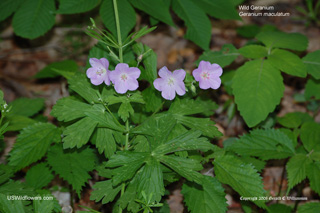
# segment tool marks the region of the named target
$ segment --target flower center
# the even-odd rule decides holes
[[[173,78],[169,78],[167,84],[170,86],[174,85],[174,79]]]
[[[201,75],[202,79],[204,79],[208,80],[210,78],[210,74],[207,72],[202,72]]]
[[[128,77],[127,76],[126,74],[123,74],[120,76],[121,80],[126,81]]]
[[[106,70],[104,69],[100,69],[96,71],[96,74],[100,76],[104,75],[106,72]]]

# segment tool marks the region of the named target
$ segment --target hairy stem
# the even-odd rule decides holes
[[[121,35],[120,25],[119,18],[117,3],[117,0],[113,0],[114,9],[115,15],[116,24],[118,40],[119,48],[119,55],[120,63],[123,63],[123,50]]]
[[[120,25],[119,18],[117,2],[117,0],[113,0],[113,1],[115,16],[116,23],[117,33],[119,48],[119,57],[120,63],[123,63],[123,49],[121,35]],[[126,151],[128,147],[129,133],[129,129],[128,119],[126,122],[126,136],[125,149]],[[124,193],[125,189],[125,183],[122,183],[122,187],[120,196],[122,197]],[[119,213],[122,213],[122,209],[123,208],[119,207]]]

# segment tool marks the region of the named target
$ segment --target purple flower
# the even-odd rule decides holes
[[[221,83],[221,79],[219,78],[222,74],[223,71],[221,67],[217,64],[212,64],[209,62],[205,61],[201,61],[198,68],[193,71],[193,75],[195,79],[195,80],[199,82],[199,87],[202,89],[209,89],[207,88],[217,89],[220,87]]]
[[[109,64],[108,60],[104,58],[99,59],[95,58],[90,58],[89,61],[92,67],[88,69],[86,73],[88,78],[90,78],[91,83],[95,85],[101,85],[104,81],[106,85],[110,85],[109,75],[108,77],[108,75],[110,71],[108,70]]]
[[[140,73],[141,73],[139,69],[134,67],[130,67],[126,64],[124,63],[120,63],[116,66],[114,71],[109,72],[109,75],[110,79],[114,85],[116,92],[122,94],[126,93],[128,90],[133,91],[137,89],[139,85],[137,79],[138,77],[139,79]]]
[[[173,73],[166,68],[168,67],[164,67],[159,70],[159,76],[162,78],[158,78],[153,82],[154,86],[157,90],[162,92],[161,94],[163,98],[167,99],[168,100],[172,100],[176,97],[176,93],[181,96],[185,94],[185,85],[183,81],[186,75],[185,71],[181,69],[179,70],[175,70]]]

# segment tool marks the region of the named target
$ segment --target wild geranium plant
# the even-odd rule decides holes
[[[187,95],[186,83],[194,87],[195,80],[200,81],[200,88],[206,89],[210,88],[217,89],[221,84],[222,68],[217,64],[202,61],[199,70],[195,70],[195,79],[190,75],[186,81],[186,71],[182,69],[171,71],[164,67],[157,72],[155,68],[156,60],[153,51],[140,44],[134,44],[130,36],[124,44],[119,36],[117,42],[111,35],[98,29],[93,22],[93,26],[89,28],[88,34],[93,35],[102,43],[106,43],[106,48],[112,58],[89,58],[90,67],[86,70],[86,76],[79,74],[75,74],[85,85],[70,79],[70,87],[81,96],[86,99],[86,103],[81,103],[80,98],[76,102],[84,104],[86,109],[80,116],[76,115],[72,120],[82,117],[80,121],[66,127],[64,133],[66,137],[62,139],[64,148],[81,148],[90,141],[95,144],[101,154],[104,153],[105,159],[101,161],[98,169],[99,175],[107,179],[94,185],[91,199],[105,203],[113,202],[113,208],[115,212],[121,212],[125,209],[134,212],[144,210],[144,212],[152,212],[152,208],[163,206],[162,196],[165,192],[165,185],[176,181],[183,177],[195,185],[186,186],[186,190],[197,189],[194,187],[210,187],[216,191],[219,204],[214,207],[225,212],[226,204],[221,184],[214,178],[205,176],[198,172],[203,168],[201,163],[206,161],[202,154],[215,148],[208,139],[221,135],[211,120],[189,116],[195,114],[204,114],[211,115],[216,105],[211,101],[192,98],[191,89]],[[73,112],[64,109],[66,99],[61,99],[53,109],[52,114],[60,120],[72,121],[64,116],[78,113]],[[130,48],[133,43],[137,53],[137,60],[126,63],[123,54],[126,48]],[[141,92],[139,88],[140,83],[146,84],[145,80],[149,81],[149,87]],[[121,35],[119,23],[117,22],[118,35]],[[87,81],[86,77],[90,79],[91,85]],[[168,105],[168,111],[163,103]],[[109,68],[111,63],[114,70]],[[160,91],[163,99],[158,95]],[[74,137],[80,139],[75,142]],[[109,40],[113,45],[109,46]],[[177,93],[181,98],[176,97]]]

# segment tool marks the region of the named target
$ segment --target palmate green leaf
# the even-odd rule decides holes
[[[219,181],[215,177],[203,176],[201,185],[191,182],[187,182],[183,184],[181,193],[182,193],[184,197],[184,201],[188,207],[188,210],[193,213],[210,213],[215,212],[219,213],[219,212],[223,213],[227,211],[227,205],[225,197],[224,189]]]
[[[133,28],[135,26],[136,22],[136,16],[135,12],[133,8],[129,3],[128,0],[117,0],[117,2],[119,18],[121,33],[121,38],[124,39]],[[116,22],[115,18],[113,1],[111,0],[103,0],[100,9],[100,15],[102,19],[103,22],[109,31],[117,38]]]
[[[290,75],[296,76],[299,77],[306,77],[307,74],[305,65],[299,57],[293,53],[290,52],[285,50],[278,49],[274,49],[268,57],[268,61],[276,68]]]
[[[303,63],[307,66],[306,67],[308,74],[312,75],[315,79],[319,80],[320,78],[320,50],[318,50],[307,54],[304,58],[302,58]]]
[[[185,99],[180,99],[176,98],[176,100],[172,103],[170,107],[169,112],[174,114],[185,115],[204,114],[204,115],[209,116],[213,114],[214,113],[213,111],[217,109],[218,105],[214,102],[210,100],[206,101],[202,100],[199,98],[195,100],[193,99],[183,98]]]
[[[57,13],[62,14],[70,14],[81,13],[89,11],[96,7],[99,3],[101,1],[97,0],[89,0],[91,1],[85,0],[59,0],[59,8],[57,12]]]
[[[164,194],[165,190],[163,180],[163,173],[161,169],[160,164],[158,161],[153,158],[150,158],[146,163],[140,170],[137,175],[138,175],[138,180],[139,184],[137,188],[138,195],[141,199],[142,198],[141,193],[144,192],[147,196],[148,198],[151,194],[153,195],[150,201],[151,203],[154,202],[160,202],[161,199]]]
[[[149,155],[149,153],[139,152],[120,151],[122,152],[117,152],[115,155],[111,156],[110,160],[106,163],[106,167],[113,168],[112,172],[113,178],[112,176],[113,185],[115,186],[122,182],[130,179],[134,176],[136,172],[144,163],[146,159]]]
[[[168,137],[176,124],[176,120],[169,114],[159,114],[150,118],[141,125],[131,131],[133,133],[146,135],[148,139],[150,144],[149,145],[152,150],[161,144],[166,142]]]
[[[193,1],[189,0],[174,0],[176,1],[172,1],[172,8],[179,17],[183,20],[184,20],[185,24],[187,27],[187,31],[185,36],[188,40],[189,39],[202,48],[206,50],[209,49],[209,45],[211,38],[211,24],[209,19],[206,15]]]
[[[166,155],[164,156],[158,156],[157,159],[161,161],[161,162],[183,177],[190,181],[194,181],[201,184],[202,176],[200,173],[196,172],[204,168],[202,166],[200,162],[200,161],[193,159],[179,157],[171,155]]]
[[[51,212],[54,210],[54,201],[52,200],[34,200],[33,203],[34,212],[36,213]]]
[[[102,204],[105,204],[113,201],[116,196],[120,191],[122,187],[121,185],[114,187],[112,183],[112,180],[108,180],[104,181],[101,181],[94,184],[93,187],[94,191],[91,193],[90,200],[95,200],[93,201],[98,202],[101,200],[102,200]]]
[[[300,138],[302,142],[304,147],[308,152],[315,151],[320,151],[320,142],[319,144],[320,138],[320,124],[319,124],[315,122],[305,122],[301,127],[300,134]]]
[[[319,180],[320,174],[320,162],[314,162],[307,166],[307,177],[309,178],[310,182],[310,186],[312,190],[313,190],[320,195],[320,178]]]
[[[40,189],[46,186],[53,180],[54,176],[51,171],[47,166],[46,163],[41,163],[34,166],[29,170],[28,171],[25,177],[26,179],[26,183],[27,185],[36,189]]]
[[[200,138],[201,134],[201,131],[189,131],[167,142],[162,144],[155,148],[152,153],[155,155],[162,155],[171,153],[179,151],[192,150],[196,150],[207,151],[213,149],[213,145],[205,138]]]
[[[95,162],[97,161],[96,156],[93,150],[88,147],[82,147],[81,149],[71,150],[64,150],[60,144],[58,144],[52,147],[51,147],[48,153],[47,158],[48,163],[52,168],[52,170],[58,174],[62,178],[68,182],[77,193],[80,198],[80,193],[82,188],[91,176],[87,173],[93,170],[95,166]]]
[[[168,8],[163,1],[143,0],[129,0],[130,3],[136,8],[143,11],[153,17],[169,25],[174,26],[174,24],[173,22]]]
[[[118,110],[118,114],[124,122],[125,121],[129,118],[130,115],[134,115],[134,110],[131,105],[130,103],[137,103],[144,104],[145,102],[143,99],[143,97],[139,91],[138,91],[128,95],[116,95],[118,96],[112,95],[107,96],[103,99],[108,103],[108,105],[118,104],[116,103],[121,103],[121,104]]]
[[[59,129],[53,125],[48,123],[37,123],[28,127],[21,131],[21,132],[18,136],[17,140],[9,154],[9,165],[14,166],[16,170],[23,168],[40,159],[44,156],[52,142],[58,142],[61,140],[60,133]]]
[[[241,20],[241,18],[240,18],[233,2],[233,0],[217,0],[213,1],[207,0],[193,0],[193,2],[208,14],[216,18],[221,19],[237,20]]]
[[[233,93],[235,96],[235,101],[240,112],[240,113],[249,127],[252,127],[256,125],[267,118],[268,114],[274,110],[276,106],[280,103],[281,98],[283,95],[284,87],[282,77],[279,70],[274,68],[269,61],[265,60],[253,60],[246,63],[237,70],[233,80],[232,89],[233,87]]]
[[[269,48],[282,48],[300,51],[305,51],[308,45],[308,41],[307,37],[299,33],[289,33],[274,31],[265,31],[267,32],[262,32],[257,35],[256,38],[263,43]]]
[[[78,72],[79,69],[77,64],[75,61],[71,60],[62,60],[64,61],[55,62],[50,64],[38,72],[34,77],[38,79],[47,78],[53,78],[59,76],[59,73],[56,72],[52,69],[55,69],[68,72],[73,73]]]
[[[295,185],[299,183],[306,178],[307,174],[306,172],[307,168],[312,162],[312,161],[307,155],[301,154],[296,154],[298,155],[294,155],[288,162],[286,168],[287,168],[288,178],[288,191],[294,187]]]
[[[170,107],[169,112],[176,119],[178,123],[180,123],[189,128],[201,131],[203,135],[210,137],[215,137],[222,136],[215,125],[215,123],[208,118],[199,118],[187,116],[184,115],[203,114],[209,116],[213,114],[213,110],[217,109],[217,105],[211,101],[204,101],[199,98],[195,100],[191,99],[176,99]]]
[[[180,180],[181,177],[175,172],[166,166],[162,164],[161,165],[161,169],[163,173],[163,177],[165,185],[166,187],[169,184]]]
[[[233,156],[229,155],[230,156],[221,156],[216,158],[214,162],[214,168],[217,179],[221,182],[229,185],[243,197],[261,197],[265,196],[265,191],[263,187],[262,179],[252,165],[243,163],[242,161],[237,158]],[[258,200],[253,202],[260,207],[265,208],[265,201]]]
[[[93,133],[92,141],[98,149],[99,153],[104,153],[106,158],[109,158],[115,153],[116,149],[116,143],[113,135],[113,131],[109,129],[105,128],[97,128],[94,134]]]
[[[89,140],[99,122],[88,117],[85,117],[73,124],[65,128],[66,129],[62,132],[64,136],[62,140],[63,142],[63,147],[64,149],[77,147],[78,148],[79,148],[86,144]]]
[[[315,80],[314,78],[310,78],[307,82],[305,89],[305,94],[304,94],[306,99],[310,99],[314,97],[316,100],[320,100],[320,80]]]
[[[124,122],[129,118],[129,116],[134,114],[134,110],[131,105],[130,102],[123,102],[120,106],[118,112],[118,114]]]
[[[106,110],[101,104],[96,104],[89,110],[85,111],[85,115],[92,119],[93,120],[99,123],[99,127],[104,127],[112,129],[117,131],[122,132],[125,130],[125,127],[117,122],[115,118],[108,112]]]
[[[77,93],[82,97],[88,102],[92,104],[95,103],[99,102],[98,91],[95,90],[92,85],[89,81],[85,74],[80,73],[76,73],[71,79],[68,79],[68,82],[71,89]]]
[[[140,205],[134,200],[139,198],[137,192],[137,188],[139,184],[139,180],[138,176],[136,176],[132,178],[132,179],[128,184],[125,189],[125,191],[123,195],[119,198],[115,205],[115,206],[119,206],[123,209],[127,208],[128,211],[134,212],[138,212],[140,208]]]
[[[204,136],[210,137],[211,138],[218,137],[222,136],[222,134],[215,125],[215,122],[211,121],[210,118],[199,118],[187,116],[177,115],[175,113],[174,117],[177,121],[179,123],[191,129],[196,130],[200,130]]]
[[[25,213],[24,207],[21,200],[8,200],[6,195],[0,193],[0,212],[11,213],[19,212],[20,213]]]
[[[247,134],[243,136],[237,141],[227,148],[241,155],[248,156],[246,155],[259,157],[261,160],[278,159],[286,158],[293,155],[295,153],[292,141],[285,134],[278,130],[272,129],[256,129]]]
[[[60,121],[68,122],[79,118],[85,117],[85,111],[89,110],[93,107],[90,105],[79,101],[72,97],[66,97],[59,99],[55,105],[54,105],[50,114],[55,117]]]
[[[55,5],[54,0],[25,0],[21,5],[14,15],[12,24],[14,29],[15,34],[28,39],[33,39],[42,35],[52,28],[55,22]]]
[[[159,92],[157,92],[153,86],[151,86],[146,89],[142,91],[142,95],[146,103],[145,106],[145,110],[148,112],[154,112],[158,109],[162,102],[162,98]]]
[[[310,203],[306,203],[302,205],[299,205],[298,210],[297,212],[300,213],[318,213],[318,212],[320,208],[320,202],[308,202]]]
[[[196,62],[198,66],[201,60],[208,61],[211,63],[216,63],[220,65],[223,68],[231,64],[240,54],[239,54],[237,49],[231,44],[225,44],[221,47],[223,48],[219,51],[214,51],[208,50],[203,53]]]
[[[19,98],[10,103],[11,108],[10,113],[11,114],[25,116],[29,117],[34,115],[44,108],[45,104],[44,101],[46,101],[42,98],[36,98],[32,99],[26,98]]]
[[[4,0],[0,1],[0,22],[4,20],[8,17],[14,12],[16,11],[23,1],[21,0],[14,0],[16,1],[8,0]]]
[[[266,57],[268,54],[266,47],[259,45],[255,45],[251,44],[243,47],[238,50],[241,55],[245,57],[254,59]]]
[[[137,135],[133,141],[132,143],[134,151],[139,152],[149,152],[150,150],[149,143],[146,137],[141,135]]]

